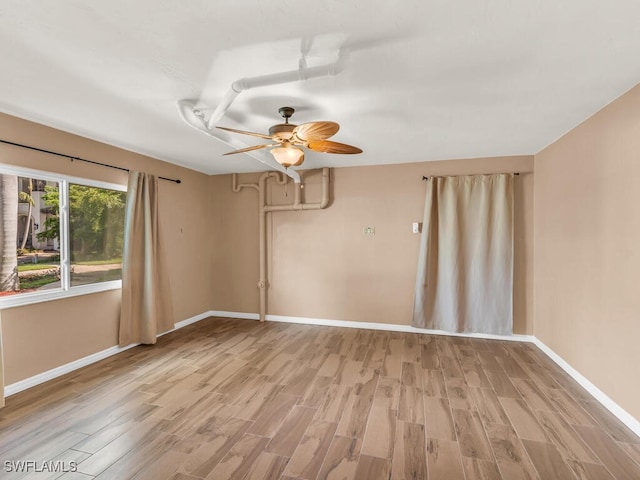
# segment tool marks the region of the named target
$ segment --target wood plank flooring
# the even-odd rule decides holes
[[[237,480],[393,479],[542,480],[640,479],[640,440],[533,345],[513,342],[227,319],[211,318],[159,338],[158,345],[138,347],[6,399],[8,405],[0,411],[0,478],[74,479]],[[7,472],[6,462],[58,462],[68,468],[75,462],[76,472]]]

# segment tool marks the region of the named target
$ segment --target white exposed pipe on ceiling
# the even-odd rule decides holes
[[[344,62],[344,56],[343,51],[339,49],[337,61],[328,64],[306,68],[306,63],[304,56],[300,62],[300,69],[259,76],[242,78],[232,83],[230,88],[209,118],[205,119],[202,110],[196,107],[196,102],[189,100],[182,100],[178,102],[178,110],[181,117],[187,124],[225,143],[235,147],[223,134],[215,131],[215,125],[223,116],[240,93],[245,90],[259,87],[289,83],[339,74],[343,70]],[[301,181],[298,173],[294,170],[284,167],[265,155],[261,155],[256,152],[246,152],[250,156],[267,165],[288,175],[297,185]]]
[[[289,83],[327,76],[331,76],[339,74],[343,68],[343,54],[340,52],[337,60],[330,64],[312,67],[304,67],[294,70],[259,76],[243,78],[233,82],[229,90],[211,115],[207,122],[207,128],[211,129],[215,128],[215,124],[224,114],[229,108],[235,99],[242,91],[254,88],[259,87]]]
[[[180,116],[185,123],[199,131],[218,140],[223,143],[235,149],[246,147],[237,141],[232,141],[231,136],[220,130],[213,131],[207,128],[203,113],[196,105],[197,102],[193,100],[179,100],[177,104],[178,111]],[[287,169],[276,161],[271,155],[263,154],[256,152],[246,152],[246,154],[273,169],[281,172],[292,178],[295,183],[300,183],[300,177],[296,170]]]

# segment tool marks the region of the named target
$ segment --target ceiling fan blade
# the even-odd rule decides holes
[[[332,141],[324,140],[323,141],[309,142],[308,148],[314,151],[326,153],[339,154],[355,154],[362,153],[362,150],[360,148],[353,146]]]
[[[231,132],[243,134],[257,137],[265,139],[270,139],[273,138],[269,135],[258,133],[239,130],[225,127],[217,126],[216,127],[216,128]]]
[[[299,125],[294,130],[294,134],[301,140],[307,142],[313,142],[325,140],[337,133],[340,127],[338,123],[327,121],[320,121],[318,122],[311,122]]]
[[[277,146],[279,144],[264,144],[262,145],[258,145],[244,148],[225,153],[222,155],[228,155],[246,152],[260,149],[264,148]]]

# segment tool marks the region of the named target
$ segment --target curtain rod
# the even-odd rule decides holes
[[[129,169],[95,161],[69,155],[63,154],[56,152],[35,147],[22,144],[0,139],[0,143],[2,143],[27,149],[67,158],[74,162],[75,160],[93,164],[110,168],[128,172],[130,171]],[[157,178],[164,180],[173,182],[177,184],[181,183],[181,179],[173,179],[165,177],[159,176]]]
[[[427,180],[431,177],[426,176],[422,176],[422,180]],[[512,171],[513,175],[519,176],[521,174],[518,172],[513,172]]]

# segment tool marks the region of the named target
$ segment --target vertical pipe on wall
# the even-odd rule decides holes
[[[259,279],[258,283],[260,307],[259,316],[261,322],[265,322],[267,306],[267,291],[268,287],[267,256],[268,246],[267,242],[266,219],[268,212],[284,211],[325,209],[329,203],[329,169],[325,167],[322,171],[322,197],[319,203],[301,203],[301,183],[295,183],[294,204],[274,206],[267,203],[267,182],[269,178],[275,177],[280,185],[287,183],[288,178],[275,172],[266,172],[261,175],[257,184],[237,184],[237,173],[232,175],[232,186],[233,192],[238,192],[243,188],[249,187],[258,190],[259,210]]]
[[[267,261],[266,254],[267,250],[266,213],[265,207],[267,202],[266,195],[266,181],[272,176],[278,175],[273,172],[268,172],[261,175],[258,183],[259,201],[259,280],[257,285],[259,290],[259,315],[261,323],[265,320],[266,308],[267,278]]]
[[[235,194],[236,193],[240,192],[241,189],[246,187],[253,188],[257,190],[258,190],[258,185],[256,184],[238,184],[237,182],[237,178],[238,174],[233,172],[232,177],[232,190]]]

